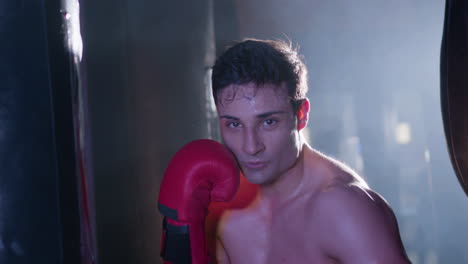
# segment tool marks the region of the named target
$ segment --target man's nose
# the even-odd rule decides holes
[[[265,147],[259,135],[258,136],[258,132],[252,129],[253,130],[246,130],[245,132],[243,146],[243,151],[248,154],[251,155],[255,155],[261,152],[265,149]]]

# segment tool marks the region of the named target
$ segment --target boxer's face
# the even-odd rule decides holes
[[[272,183],[281,175],[293,166],[299,155],[300,145],[299,133],[297,129],[297,121],[290,102],[287,96],[287,91],[285,86],[265,85],[257,89],[255,84],[250,83],[245,85],[229,86],[219,92],[217,108],[220,120],[221,132],[225,145],[234,153],[246,178],[251,182],[257,184],[267,184]]]

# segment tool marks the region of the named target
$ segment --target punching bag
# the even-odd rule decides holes
[[[74,100],[78,93],[78,83],[76,63],[66,44],[67,27],[65,22],[71,17],[62,6],[65,1],[55,0],[21,1],[15,0],[1,0],[0,5],[0,171],[0,263],[17,264],[45,263],[76,264],[92,263],[83,257],[82,248],[87,245],[83,239],[80,205],[84,205],[81,201],[80,182],[76,143],[78,141],[76,132]]]
[[[464,191],[468,196],[468,2],[464,0],[447,0],[445,14],[444,29],[441,52],[441,101],[443,120],[446,139],[449,153],[453,167],[460,183]]]

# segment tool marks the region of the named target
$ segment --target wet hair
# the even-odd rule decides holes
[[[240,85],[249,83],[253,83],[258,87],[268,84],[279,86],[285,83],[288,95],[295,114],[305,98],[308,89],[307,80],[307,69],[296,49],[292,47],[291,43],[287,43],[281,40],[269,40],[247,39],[230,46],[216,61],[212,73],[212,91],[215,103],[218,104],[218,95],[221,90],[230,85]]]

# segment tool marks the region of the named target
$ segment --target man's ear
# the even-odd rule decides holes
[[[307,124],[309,115],[310,103],[308,99],[306,97],[301,104],[297,112],[297,118],[298,122],[297,123],[297,127],[298,131],[302,130]]]

